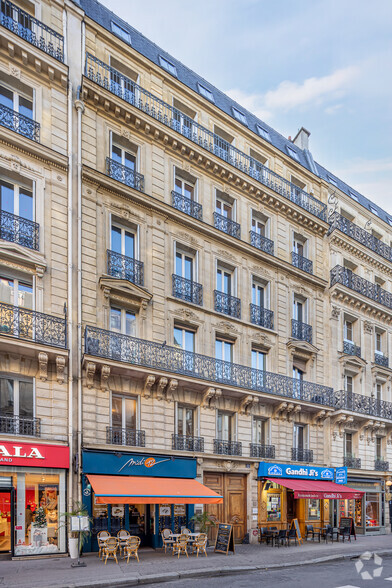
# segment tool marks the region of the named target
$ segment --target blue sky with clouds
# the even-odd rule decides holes
[[[182,0],[151,0],[146,4],[137,0],[101,0],[104,4],[150,39],[243,105],[286,136],[294,136],[301,125],[311,131],[310,148],[317,161],[392,214],[392,0],[298,0],[200,0],[193,2]]]

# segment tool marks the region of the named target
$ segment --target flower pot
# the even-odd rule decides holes
[[[78,538],[71,537],[70,536],[68,540],[69,544],[69,554],[72,559],[77,559],[78,557]]]

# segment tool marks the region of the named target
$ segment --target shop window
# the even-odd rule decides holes
[[[377,493],[368,493],[367,491],[366,496],[365,506],[366,528],[376,527],[380,527],[380,495]]]
[[[35,436],[38,432],[38,425],[34,418],[34,388],[32,380],[13,379],[4,377],[0,377],[0,432],[4,434],[27,435]]]
[[[320,520],[320,500],[316,499],[311,499],[307,501],[308,503],[308,520]]]
[[[282,501],[281,492],[278,486],[270,482],[266,482],[264,489],[266,492],[266,494],[267,522],[277,522],[281,521],[281,515]]]

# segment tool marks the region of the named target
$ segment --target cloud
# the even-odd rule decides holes
[[[333,115],[340,110],[343,106],[343,104],[337,104],[330,106],[326,107],[324,112],[328,115]]]

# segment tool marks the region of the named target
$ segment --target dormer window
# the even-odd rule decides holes
[[[337,186],[337,181],[332,176],[328,175],[327,178],[328,182],[335,186],[336,188]]]
[[[354,192],[350,191],[349,192],[349,196],[355,200],[357,202],[359,202],[359,200],[357,196]]]
[[[245,125],[249,124],[247,122],[246,116],[240,111],[234,107],[232,107],[232,110],[235,118],[240,122]]]
[[[299,161],[299,157],[297,152],[291,147],[287,145],[286,146],[287,153],[290,154],[288,155],[297,161]]]
[[[270,137],[269,131],[263,127],[259,125],[256,125],[256,127],[257,131],[262,138],[269,141],[271,140]]]
[[[379,216],[379,214],[377,210],[378,209],[376,209],[372,206],[370,205],[369,207],[371,212],[377,216]]]
[[[214,97],[212,92],[207,88],[199,83],[198,84],[198,89],[200,94],[207,99],[212,102],[214,102]]]
[[[160,54],[159,59],[160,65],[170,73],[175,76],[177,77],[177,70],[175,65],[162,56]]]
[[[124,41],[128,43],[129,44],[131,44],[131,40],[130,33],[127,31],[122,27],[113,21],[111,23],[111,28],[113,33]]]

